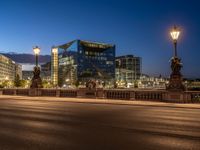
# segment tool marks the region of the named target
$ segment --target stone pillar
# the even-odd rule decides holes
[[[13,95],[17,95],[17,90],[15,89],[13,89]]]
[[[130,91],[130,100],[135,100],[135,92],[134,91]]]
[[[60,90],[57,89],[56,92],[56,97],[60,97]]]
[[[96,88],[96,97],[102,99],[104,98],[104,92],[102,88],[98,88],[97,90]]]
[[[80,98],[85,96],[85,88],[79,88],[77,91],[77,97]]]
[[[180,91],[175,91],[177,92],[174,91],[170,92],[172,91],[168,91],[166,94],[165,100],[171,102],[180,102],[181,103],[185,101],[184,94],[184,92]]]

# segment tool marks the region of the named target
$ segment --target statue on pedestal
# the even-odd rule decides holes
[[[171,62],[171,68],[172,72],[170,76],[170,80],[168,85],[167,86],[167,90],[176,91],[184,91],[185,89],[185,87],[182,82],[182,76],[180,71],[182,67],[181,59],[180,59],[177,57],[172,57]]]
[[[40,67],[36,66],[35,65],[33,73],[34,75],[32,79],[32,82],[30,88],[43,88],[42,83],[42,81],[40,77]]]
[[[180,71],[182,67],[181,59],[180,59],[177,57],[173,57],[171,60],[171,66],[172,74],[178,74],[176,75],[181,74]]]

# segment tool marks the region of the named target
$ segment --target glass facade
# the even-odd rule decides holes
[[[132,55],[124,55],[126,56],[122,56],[116,57],[116,80],[120,83],[129,84],[133,84],[136,80],[140,79],[141,73],[141,65],[142,61],[141,57],[136,57]]]
[[[104,82],[110,82],[114,81],[115,77],[115,46],[113,45],[101,43],[84,41],[80,40],[76,40],[60,46],[58,46],[58,85],[61,86],[66,85],[70,85],[74,84],[78,81],[83,83],[91,79],[96,80],[98,80]]]

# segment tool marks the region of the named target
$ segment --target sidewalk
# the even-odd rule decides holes
[[[151,106],[173,107],[187,108],[196,109],[200,109],[200,104],[189,104],[177,103],[173,103],[157,102],[149,101],[131,100],[133,101],[127,100],[123,100],[105,99],[98,99],[74,98],[55,97],[37,97],[19,96],[15,96],[1,95],[0,97],[0,101],[1,99],[16,100],[25,100],[46,101],[63,102],[81,103],[101,104],[108,104],[119,105],[123,105],[146,106]]]

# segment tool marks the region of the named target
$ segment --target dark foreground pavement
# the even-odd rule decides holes
[[[0,96],[0,150],[83,150],[135,150],[139,149],[150,150],[174,150],[178,149],[183,150],[195,150],[200,149],[200,107],[194,108],[183,104],[184,107],[177,107],[176,105],[172,104],[165,105],[154,103],[146,105],[130,105],[86,103],[81,103],[62,101],[63,100],[56,101],[51,98],[38,98],[37,100],[33,98],[26,98],[8,97]]]

